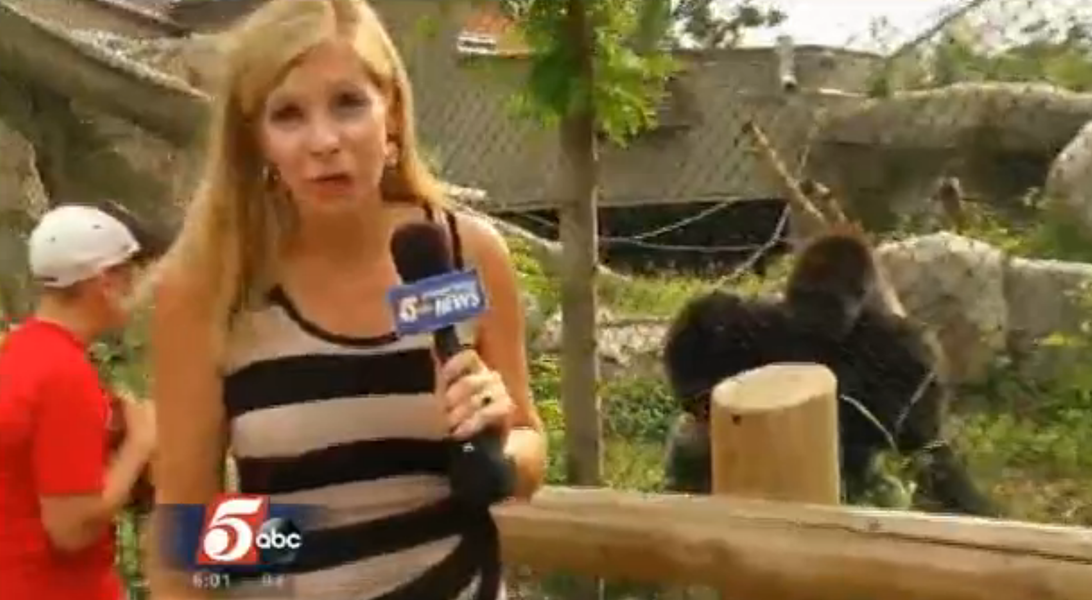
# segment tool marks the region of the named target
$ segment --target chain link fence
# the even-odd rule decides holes
[[[669,90],[660,125],[621,148],[603,142],[600,254],[606,265],[629,278],[604,280],[600,289],[599,354],[606,485],[647,491],[708,490],[708,440],[702,407],[715,380],[774,361],[815,361],[828,365],[840,379],[846,501],[887,507],[997,514],[1013,518],[1082,525],[1092,524],[1090,385],[1087,375],[1091,266],[1087,196],[1091,163],[1084,125],[1092,115],[1092,47],[1088,2],[1041,4],[997,0],[956,6],[925,31],[898,32],[895,24],[879,22],[873,29],[875,53],[825,48],[697,50],[680,53],[684,68]],[[555,142],[529,124],[505,120],[504,94],[490,95],[488,86],[444,96],[444,116],[430,116],[425,99],[423,123],[442,118],[450,135],[436,135],[437,163],[450,180],[488,192],[476,206],[549,239],[557,239],[556,203],[561,185]],[[556,281],[531,261],[521,261],[527,293],[536,399],[552,433],[551,481],[564,484],[563,437],[556,357],[561,346]],[[844,228],[846,222],[863,231],[884,284],[877,299],[854,281],[852,256],[812,254],[833,264],[805,266],[793,249]],[[716,290],[746,300],[703,312],[673,388],[662,368],[669,327],[690,300]],[[521,597],[570,597],[563,584],[521,574],[512,579]],[[478,58],[470,61],[492,84],[515,81],[513,59]],[[672,592],[616,585],[613,597],[666,597]],[[796,79],[789,90],[779,78],[788,55]],[[476,138],[463,144],[455,128]],[[784,294],[793,280],[799,293]]]

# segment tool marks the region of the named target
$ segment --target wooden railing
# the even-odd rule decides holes
[[[540,569],[655,583],[704,584],[722,591],[723,597],[735,600],[1092,600],[1092,533],[1091,529],[837,506],[839,487],[836,437],[837,424],[834,376],[823,367],[812,365],[774,365],[722,383],[713,393],[714,496],[657,495],[600,489],[546,488],[530,502],[515,502],[495,508],[506,562]]]

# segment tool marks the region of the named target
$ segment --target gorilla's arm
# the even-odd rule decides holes
[[[928,452],[928,463],[921,473],[918,483],[929,497],[945,510],[955,513],[975,516],[996,517],[1002,516],[1002,511],[990,498],[986,496],[974,482],[961,462],[947,442],[942,442]]]
[[[768,363],[768,351],[784,333],[783,310],[771,301],[741,297],[724,291],[714,291],[690,300],[676,316],[667,332],[663,352],[663,366],[673,393],[684,412],[676,421],[669,435],[666,456],[666,486],[669,491],[707,494],[711,492],[711,446],[708,420],[711,390],[723,380]]]
[[[918,483],[924,495],[946,511],[981,516],[993,516],[998,514],[997,508],[977,486],[947,441],[944,426],[949,403],[948,394],[939,371],[938,357],[925,342],[921,332],[907,320],[884,315],[883,321],[891,342],[882,352],[874,353],[881,375],[904,399],[898,412],[888,412],[885,416],[900,452],[907,455],[914,454],[926,458],[919,474]]]
[[[724,291],[713,291],[689,301],[675,317],[666,334],[663,352],[663,365],[670,387],[685,411],[702,417],[707,414],[711,390],[723,380],[762,365],[767,361],[763,349],[771,345],[770,338],[781,333],[783,328],[780,308],[767,301],[744,298]]]
[[[697,494],[711,494],[711,442],[708,422],[697,420],[689,414],[682,414],[674,423],[668,438],[665,465],[665,487],[667,491]]]

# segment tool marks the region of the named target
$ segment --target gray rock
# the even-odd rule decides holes
[[[1089,319],[1092,295],[1092,265],[1065,261],[1014,258],[1010,263],[1005,280],[1009,327],[1008,346],[1011,353],[1020,359],[1026,374],[1036,379],[1049,378],[1067,365],[1069,359],[1078,359],[1071,347],[1042,344],[1054,334],[1072,335],[1080,334],[1083,324]]]
[[[1002,251],[983,242],[946,232],[942,232],[886,244],[877,249],[877,255],[908,314],[932,328],[947,358],[949,374],[953,383],[966,383],[981,380],[993,359],[1005,350],[1008,327],[1008,314],[1004,289],[1004,277],[1007,258]]]

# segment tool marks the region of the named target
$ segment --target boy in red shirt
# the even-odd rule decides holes
[[[108,447],[110,400],[86,351],[91,340],[125,325],[140,245],[129,228],[118,219],[96,208],[63,205],[44,215],[29,238],[30,269],[44,289],[35,315],[7,334],[0,348],[0,589],[3,600],[120,600],[124,593],[115,565],[114,518],[125,504],[148,461],[154,444],[153,418],[148,404],[124,403],[127,437],[111,457]]]

